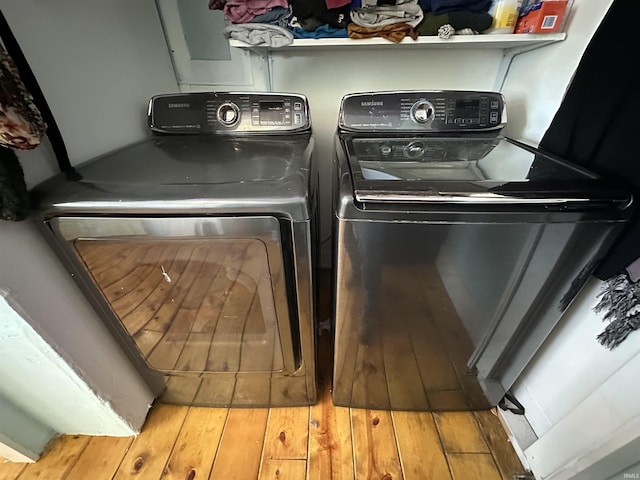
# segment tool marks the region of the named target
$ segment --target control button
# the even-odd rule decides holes
[[[302,109],[302,105],[301,102],[294,102],[294,110],[300,110]]]
[[[491,103],[491,108],[494,109],[498,109],[499,107],[499,101],[495,100],[492,100]]]
[[[240,118],[240,112],[239,107],[235,104],[231,102],[225,102],[218,107],[216,116],[218,120],[222,125],[227,127],[231,127],[237,124]]]
[[[411,113],[413,120],[420,124],[424,124],[433,120],[435,112],[435,108],[430,102],[422,100],[417,102],[412,106]]]
[[[380,154],[383,156],[387,156],[392,153],[392,147],[388,145],[381,145],[380,148]]]
[[[496,112],[491,112],[490,117],[490,121],[495,123],[496,122],[498,121],[498,113]]]
[[[301,113],[294,113],[294,123],[297,124],[301,124],[302,122],[302,120]]]
[[[424,144],[420,142],[412,142],[405,146],[403,151],[404,155],[408,158],[415,159],[422,157],[424,155],[425,149]]]

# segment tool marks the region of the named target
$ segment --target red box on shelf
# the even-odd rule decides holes
[[[514,33],[552,33],[558,31],[567,7],[568,0],[548,0],[529,5],[525,8],[522,15],[517,20]]]

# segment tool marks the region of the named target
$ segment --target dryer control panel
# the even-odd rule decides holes
[[[148,117],[149,128],[156,133],[171,134],[286,134],[310,131],[310,119],[307,99],[303,95],[293,94],[247,92],[208,92],[154,96],[149,102]]]
[[[506,124],[507,117],[504,98],[500,93],[471,91],[399,91],[397,92],[381,92],[359,93],[346,95],[342,100],[339,118],[339,128],[344,131],[363,132],[406,132],[439,133],[454,132],[458,133],[468,131],[481,132],[500,131]]]

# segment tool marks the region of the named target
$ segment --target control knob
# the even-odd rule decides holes
[[[411,109],[411,116],[414,121],[420,124],[424,124],[429,122],[433,120],[435,113],[435,109],[433,105],[429,102],[425,100],[420,100],[413,105]]]
[[[404,147],[403,152],[406,157],[412,159],[417,159],[423,157],[425,152],[425,145],[421,142],[411,142]]]
[[[224,126],[231,127],[237,124],[240,118],[240,110],[238,106],[234,103],[230,102],[225,102],[218,107],[217,112],[217,118],[220,123]]]

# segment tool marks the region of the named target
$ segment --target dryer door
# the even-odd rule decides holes
[[[154,218],[63,217],[50,220],[50,225],[80,275],[85,277],[82,284],[90,297],[113,314],[111,321],[117,323],[124,334],[119,337],[136,349],[151,369],[170,375],[224,373],[292,372],[296,369],[287,296],[279,220],[271,216],[255,217],[210,217]]]

